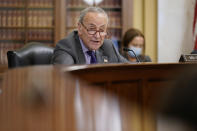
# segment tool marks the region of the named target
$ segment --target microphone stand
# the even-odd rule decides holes
[[[128,48],[123,48],[123,51],[127,51],[125,52],[131,51],[134,55],[138,63],[139,62],[140,64],[140,60],[139,59],[133,50]]]

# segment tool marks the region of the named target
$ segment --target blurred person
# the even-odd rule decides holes
[[[144,55],[145,49],[145,38],[143,34],[138,29],[132,28],[128,30],[127,30],[124,35],[122,40],[123,44],[122,45],[126,48],[133,50],[135,53],[135,54],[131,51],[126,52],[122,52],[123,56],[128,59],[128,60],[132,62],[136,62],[137,61],[136,57],[137,55],[138,58],[140,62],[151,62],[151,60],[149,56]],[[135,55],[136,53],[136,56]]]
[[[104,38],[107,36],[108,16],[104,10],[98,7],[89,7],[85,9],[80,13],[80,14],[77,27],[77,31],[74,31],[70,33],[67,37],[59,41],[56,46],[54,52],[52,59],[52,63],[55,64],[64,64],[68,65],[77,64],[86,64],[107,63],[126,63],[130,62],[128,61],[122,56],[120,54],[117,50],[113,44],[111,40],[108,40]]]
[[[197,129],[197,78],[197,72],[196,67],[194,68],[188,69],[183,72],[182,73],[182,74],[168,90],[163,93],[162,98],[158,105],[159,105],[158,113],[159,115],[159,121],[158,123],[159,131],[196,131]]]

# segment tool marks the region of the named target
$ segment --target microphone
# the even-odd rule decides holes
[[[139,59],[133,50],[128,48],[123,48],[123,51],[127,51],[125,52],[131,51],[134,55],[137,60],[137,62],[141,63],[140,62],[140,60]]]

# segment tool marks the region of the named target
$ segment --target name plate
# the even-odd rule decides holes
[[[197,62],[197,54],[186,54],[184,55],[182,54],[179,60],[179,62]]]

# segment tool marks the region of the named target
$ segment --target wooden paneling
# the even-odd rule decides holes
[[[1,83],[4,72],[6,72],[8,68],[6,65],[0,65],[0,83]],[[0,86],[0,88],[1,88],[1,87]]]
[[[122,17],[123,27],[122,34],[123,34],[130,28],[134,26],[133,19],[134,21],[133,17],[134,19],[133,7],[134,9],[133,5],[134,5],[133,1],[135,0],[122,0]]]
[[[66,28],[65,23],[65,19],[66,15],[65,8],[65,0],[55,0],[55,22],[54,20],[55,24],[55,30],[56,28],[55,35],[55,45],[61,38],[62,40],[65,36],[65,26]]]

